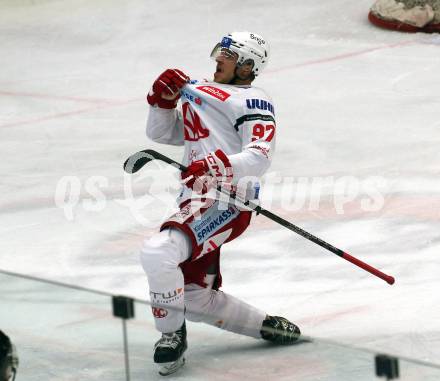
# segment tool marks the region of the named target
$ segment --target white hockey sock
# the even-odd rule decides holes
[[[182,232],[174,229],[167,229],[157,234],[150,239],[145,241],[141,253],[141,259],[143,267],[147,275],[150,291],[150,297],[152,305],[152,310],[156,327],[161,332],[166,333],[175,331],[180,328],[184,320],[184,278],[181,270],[178,265],[189,257],[190,253],[190,245],[188,240]]]

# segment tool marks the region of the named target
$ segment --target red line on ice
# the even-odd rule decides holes
[[[113,100],[109,99],[89,98],[80,97],[66,96],[53,95],[49,94],[33,93],[20,92],[8,91],[0,91],[0,95],[6,96],[17,97],[27,97],[45,99],[51,99],[65,101],[73,101],[77,102],[98,104],[111,103],[117,103],[118,101]]]
[[[106,108],[110,108],[118,106],[122,106],[130,103],[137,102],[144,99],[143,98],[136,98],[124,101],[114,101],[111,103],[102,103],[92,106],[88,107],[67,112],[65,112],[34,118],[17,121],[0,125],[0,128],[5,127],[12,127],[24,125],[37,123],[49,120],[57,119],[79,114]]]
[[[341,60],[361,55],[375,51],[395,48],[404,46],[409,45],[416,42],[412,40],[410,41],[405,41],[393,44],[390,44],[372,48],[362,50],[358,51],[354,51],[342,54],[336,56],[319,59],[304,62],[277,69],[268,70],[265,72],[269,74],[277,73],[303,67],[335,61]]]

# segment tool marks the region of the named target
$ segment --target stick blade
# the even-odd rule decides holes
[[[137,172],[144,166],[151,161],[155,159],[155,154],[154,156],[155,151],[151,150],[145,150],[137,152],[129,157],[124,163],[123,167],[125,172],[132,174]]]

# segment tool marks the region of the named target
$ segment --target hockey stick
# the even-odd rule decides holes
[[[244,203],[234,197],[234,195],[221,189],[220,192],[234,199],[241,206],[254,211],[265,216],[290,230],[315,243],[333,253],[381,279],[391,285],[396,281],[392,276],[386,274],[366,263],[356,258],[336,247],[311,234],[286,220],[275,214],[249,201]],[[138,172],[144,165],[153,160],[161,160],[173,166],[181,171],[186,171],[187,167],[153,150],[147,149],[136,153],[132,155],[124,162],[124,171],[131,174]]]

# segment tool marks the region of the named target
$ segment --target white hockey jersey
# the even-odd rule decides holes
[[[151,107],[147,122],[147,136],[155,142],[176,145],[184,145],[183,165],[188,165],[193,161],[201,159],[209,153],[221,149],[228,157],[233,169],[233,184],[237,184],[243,177],[261,177],[269,167],[275,146],[275,136],[276,128],[274,107],[271,98],[259,87],[228,85],[211,82],[192,81],[181,88],[181,108],[169,110],[155,107]],[[183,189],[180,202],[190,197],[191,192],[187,189]],[[247,199],[259,198],[257,194],[252,195],[247,191]]]

